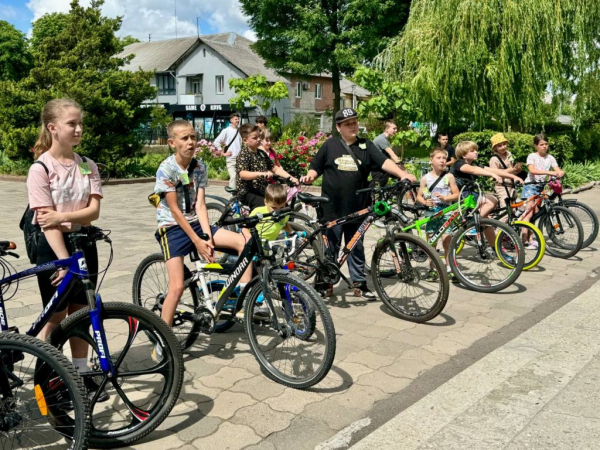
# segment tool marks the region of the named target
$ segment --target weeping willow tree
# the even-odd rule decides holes
[[[599,61],[600,5],[599,0],[413,0],[406,28],[376,59],[374,64],[384,71],[388,78],[405,83],[409,88],[413,101],[423,109],[427,118],[444,124],[469,123],[481,127],[492,118],[504,126],[519,129],[539,123],[543,98],[548,90],[577,93],[578,81],[595,69]]]

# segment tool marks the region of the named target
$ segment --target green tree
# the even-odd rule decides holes
[[[370,60],[385,47],[390,38],[396,36],[406,21],[410,0],[307,0],[300,2],[293,0],[240,0],[243,12],[250,17],[250,26],[259,38],[252,48],[266,61],[267,65],[279,71],[303,75],[327,72],[332,75],[334,99],[333,105],[333,115],[337,112],[341,103],[340,78],[343,74],[352,73],[355,65]]]
[[[32,58],[27,45],[25,35],[8,22],[0,20],[0,80],[18,80],[27,75],[32,65]]]
[[[405,30],[377,59],[376,64],[386,70],[386,77],[406,83],[416,104],[422,107],[427,118],[442,123],[456,123],[464,120],[481,128],[492,117],[503,126],[521,129],[539,121],[542,100],[548,85],[556,92],[577,90],[576,83],[599,61],[598,28],[600,21],[600,3],[592,0],[522,0],[518,1],[496,0],[414,0]]]
[[[127,60],[113,57],[123,49],[122,42],[114,36],[121,26],[121,19],[106,18],[101,15],[101,1],[92,1],[90,7],[84,9],[77,1],[73,1],[64,26],[57,34],[50,33],[40,40],[34,55],[34,67],[27,77],[16,83],[7,83],[0,87],[0,145],[11,158],[27,157],[36,137],[40,111],[45,102],[52,98],[61,97],[72,98],[80,103],[85,111],[84,122],[84,135],[78,151],[102,162],[110,162],[117,171],[130,158],[138,154],[142,146],[135,132],[143,122],[148,122],[151,108],[140,108],[141,102],[155,97],[156,91],[149,83],[152,73],[142,71],[132,72],[121,70]]]
[[[48,38],[52,38],[58,36],[66,27],[69,19],[67,13],[47,13],[32,23],[32,35],[30,41],[30,45],[33,52],[40,50],[40,45]]]
[[[140,40],[130,35],[128,35],[120,39],[121,40],[121,44],[125,47],[131,44],[141,42]]]

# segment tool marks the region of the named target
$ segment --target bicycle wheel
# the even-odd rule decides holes
[[[546,251],[552,256],[564,259],[571,258],[582,248],[583,240],[583,228],[581,223],[575,214],[566,208],[558,206],[553,206],[551,210],[543,214],[539,220],[539,227],[543,234],[546,241]]]
[[[89,431],[89,404],[83,382],[69,360],[55,348],[31,336],[8,333],[0,333],[0,380],[6,373],[11,395],[4,396],[0,387],[0,449],[66,449],[79,450],[88,448]]]
[[[381,241],[376,247],[372,261],[372,279],[379,296],[388,308],[398,317],[408,321],[420,323],[429,321],[439,315],[447,303],[449,292],[449,282],[446,268],[435,250],[425,241],[409,233],[395,233],[393,243],[386,239]]]
[[[458,280],[469,289],[481,292],[497,292],[506,288],[515,282],[522,272],[525,260],[524,246],[520,237],[509,225],[492,219],[482,218],[480,222],[481,230],[477,230],[474,220],[459,228],[453,235],[448,254],[450,267]],[[501,231],[506,235],[502,239],[502,258],[511,261],[513,267],[508,267],[501,262],[495,250],[496,235]],[[458,252],[461,243],[472,230],[476,231],[475,245],[466,245]],[[488,242],[488,237],[492,243]]]
[[[108,183],[110,178],[110,172],[107,166],[101,163],[96,163],[99,173],[101,181],[101,185],[104,185]]]
[[[161,317],[162,307],[168,291],[169,281],[166,265],[162,254],[156,253],[148,256],[139,264],[134,275],[132,291],[133,303],[142,307]],[[200,332],[200,325],[182,318],[182,313],[194,313],[200,304],[195,286],[189,285],[184,290],[173,319],[172,329],[178,342],[183,350],[189,348],[196,340]],[[189,279],[192,273],[184,264],[184,279]]]
[[[87,307],[67,317],[50,336],[50,343],[66,354],[71,354],[71,338],[76,342],[80,339],[88,343],[88,359],[91,365],[88,371],[80,374],[87,385],[97,383],[99,394],[104,389],[110,397],[108,401],[101,403],[96,401],[98,393],[91,399],[90,438],[90,447],[109,448],[128,445],[146,436],[164,421],[176,403],[183,383],[183,361],[181,349],[171,329],[157,316],[141,307],[133,304],[109,302],[102,305],[101,319],[106,335],[108,349],[100,348],[101,352],[109,351],[117,375],[109,379],[100,368],[97,342],[92,333],[91,321]]]
[[[511,225],[514,231],[521,237],[526,236],[533,245],[525,245],[525,260],[523,270],[528,270],[533,268],[538,265],[543,258],[545,250],[545,240],[541,231],[534,225],[529,222],[519,221],[515,221]],[[496,235],[495,250],[502,264],[509,268],[513,268],[513,262],[510,255],[505,254],[503,249],[507,248],[505,240],[506,238],[510,247],[510,237],[507,237],[502,230]]]
[[[583,239],[582,248],[586,248],[594,242],[598,236],[599,226],[599,221],[595,211],[587,205],[576,200],[567,200],[562,203],[563,206],[576,215],[581,222],[583,229]]]
[[[316,385],[326,376],[330,369],[335,355],[336,342],[334,325],[328,310],[318,293],[304,281],[284,270],[273,270],[270,274],[269,293],[273,303],[274,311],[265,304],[261,281],[255,284],[245,298],[244,325],[252,351],[265,375],[271,379],[286,386],[298,389],[303,389]],[[281,328],[278,332],[274,325],[276,320]]]
[[[225,205],[218,203],[211,202],[206,204],[208,215],[210,225],[214,225],[222,216],[226,209]],[[215,250],[214,254],[215,262],[220,263],[224,263],[227,261],[229,254],[224,252],[218,251]],[[231,226],[221,227],[230,231],[237,232],[237,227]]]
[[[294,261],[294,268],[289,271],[304,280],[310,280],[315,274],[317,270],[317,264],[318,258],[322,253],[322,239],[321,235],[317,235],[313,241],[303,249],[292,252],[286,257],[287,261]],[[303,232],[308,236],[312,233],[312,229],[308,228],[302,224],[294,222],[288,222],[294,232]],[[301,237],[296,240],[296,249],[307,240]]]

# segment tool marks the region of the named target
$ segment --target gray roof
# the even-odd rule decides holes
[[[143,42],[131,44],[125,47],[123,51],[115,56],[122,58],[133,54],[135,55],[130,64],[125,66],[123,69],[134,72],[140,69],[147,71],[156,71],[161,72],[173,70],[177,62],[197,45],[199,44],[197,37],[186,37],[186,38],[149,42]]]
[[[253,42],[235,33],[222,33],[212,35],[202,36],[201,39],[204,43],[212,48],[233,65],[247,75],[264,75],[269,82],[275,82],[280,81],[284,83],[289,84],[288,80],[278,74],[273,70],[266,67],[265,62],[261,57],[252,50],[250,46]]]
[[[340,89],[342,94],[352,95],[352,86],[356,86],[355,91],[356,96],[362,98],[367,97],[371,95],[369,91],[365,89],[353,82],[343,77],[340,81]]]
[[[280,76],[274,71],[266,67],[264,60],[250,48],[251,41],[235,33],[222,33],[197,37],[190,37],[160,41],[135,43],[127,46],[123,51],[115,56],[123,57],[133,54],[135,55],[130,64],[124,67],[125,70],[133,71],[142,70],[163,72],[175,69],[177,63],[199,44],[204,43],[218,53],[231,64],[248,76],[253,75],[264,75],[270,83],[278,81],[290,84],[285,78]]]

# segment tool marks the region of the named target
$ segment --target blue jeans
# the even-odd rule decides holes
[[[345,243],[348,243],[352,238],[362,223],[362,221],[358,220],[343,225],[339,225],[328,230],[326,235],[330,245],[330,248],[334,253],[336,260],[338,255],[343,234]],[[366,282],[365,269],[364,271],[365,259],[363,236],[358,241],[348,258],[348,265],[351,281],[361,283]]]

